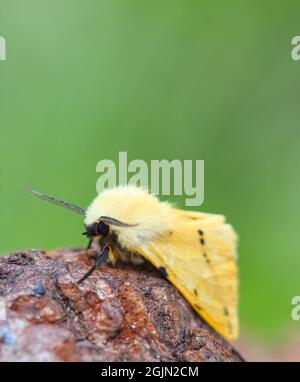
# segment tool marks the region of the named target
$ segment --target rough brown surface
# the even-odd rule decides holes
[[[149,265],[135,266],[120,264],[115,267],[104,265],[79,287],[75,283],[87,270],[91,265],[95,255],[94,251],[69,250],[65,249],[46,253],[38,250],[15,253],[9,256],[0,258],[0,295],[5,301],[7,314],[6,321],[0,321],[0,361],[241,361],[240,357],[229,344],[203,322],[174,287],[161,277],[158,272]]]

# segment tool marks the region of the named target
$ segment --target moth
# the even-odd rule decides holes
[[[77,284],[84,282],[104,261],[113,265],[120,261],[138,264],[147,261],[159,270],[164,277],[174,285],[202,318],[213,328],[227,339],[234,339],[238,337],[238,271],[236,263],[236,249],[237,237],[231,225],[225,223],[224,217],[220,215],[188,211],[177,209],[167,202],[162,202],[155,196],[140,188],[133,186],[120,186],[113,189],[105,190],[98,195],[86,210],[73,204],[33,190],[27,189],[36,197],[69,209],[84,216],[85,234],[89,240],[87,248],[94,242],[97,248],[97,255],[93,265]]]

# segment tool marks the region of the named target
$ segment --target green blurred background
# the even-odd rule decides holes
[[[103,158],[117,160],[119,151],[127,151],[130,159],[205,159],[205,201],[200,210],[225,214],[240,236],[241,303],[240,307],[242,327],[267,338],[282,338],[291,329],[299,329],[299,323],[291,321],[291,298],[300,294],[299,211],[300,180],[299,176],[300,124],[300,63],[291,59],[291,37],[300,34],[300,1],[213,1],[69,0],[0,0],[0,34],[7,39],[7,61],[0,63],[0,180],[0,254],[27,248],[52,248],[62,246],[83,246],[82,221],[78,216],[34,199],[22,190],[23,183],[39,190],[55,195],[86,207],[96,194],[96,163]]]

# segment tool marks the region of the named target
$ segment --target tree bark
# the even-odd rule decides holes
[[[177,290],[149,264],[138,266],[119,264],[114,267],[105,264],[79,287],[76,283],[89,268],[95,257],[95,250],[84,251],[77,249],[63,249],[47,252],[35,250],[14,253],[9,256],[0,258],[0,303],[7,308],[5,320],[0,321],[0,361],[243,361],[238,353],[218,334],[209,327],[193,310]]]

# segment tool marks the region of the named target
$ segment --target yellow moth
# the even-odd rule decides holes
[[[152,263],[181,293],[202,318],[206,320],[208,324],[227,339],[235,339],[238,335],[238,273],[236,263],[236,234],[230,225],[225,223],[223,216],[197,212],[193,212],[176,209],[166,202],[160,202],[155,196],[148,193],[143,189],[132,186],[122,186],[101,192],[86,210],[69,203],[36,191],[30,190],[35,196],[67,208],[85,216],[86,235],[89,239],[88,249],[93,241],[97,243],[98,253],[94,265],[77,283],[82,283],[86,279],[105,261],[113,265],[118,261],[140,263],[146,260]]]

